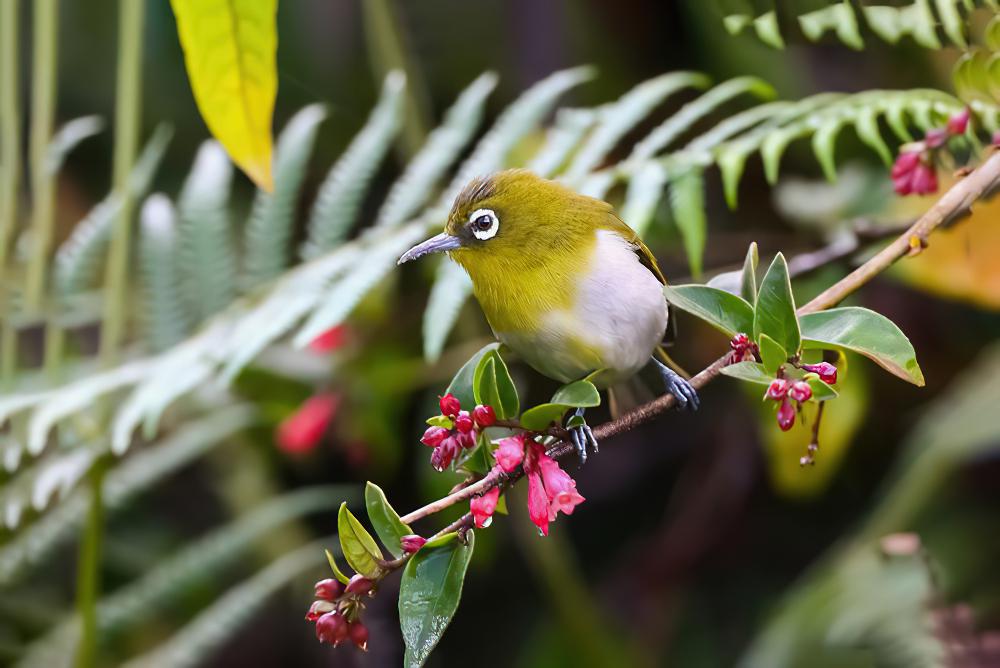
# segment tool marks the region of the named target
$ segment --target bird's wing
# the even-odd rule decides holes
[[[618,234],[629,242],[632,246],[637,255],[640,262],[658,279],[660,283],[666,285],[666,280],[660,269],[654,256],[635,231],[631,228],[615,214],[613,212],[608,218],[608,229]]]

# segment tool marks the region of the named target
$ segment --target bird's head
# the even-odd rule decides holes
[[[484,272],[507,272],[576,250],[610,212],[610,206],[599,200],[581,195],[556,182],[542,178],[527,170],[508,170],[471,180],[456,198],[443,232],[415,246],[401,256],[400,264],[431,253],[446,252],[456,261],[468,270],[474,281]]]

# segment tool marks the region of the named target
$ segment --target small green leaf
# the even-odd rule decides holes
[[[828,349],[853,351],[867,357],[891,373],[917,386],[924,386],[924,378],[917,362],[912,344],[901,330],[885,316],[861,307],[841,307],[802,316],[801,321],[803,346],[808,349]]]
[[[448,429],[452,429],[454,426],[452,419],[447,416],[441,415],[436,415],[427,419],[426,422],[429,426],[433,426],[442,427]]]
[[[560,421],[563,415],[570,408],[562,404],[545,403],[526,410],[521,416],[520,423],[523,428],[530,431],[543,431],[551,425]]]
[[[671,304],[704,320],[731,337],[737,333],[748,333],[753,329],[754,309],[750,304],[741,298],[723,290],[702,285],[664,286],[665,297]]]
[[[333,555],[329,550],[325,550],[326,557],[336,579],[345,585],[349,583],[349,579],[339,568]]]
[[[389,503],[383,491],[380,487],[369,481],[366,486],[365,493],[365,500],[370,522],[387,550],[397,559],[404,555],[400,542],[401,538],[414,533],[411,528],[402,522],[398,514]]]
[[[471,473],[482,475],[487,474],[493,466],[493,458],[488,446],[485,442],[481,442],[459,463],[459,467]]]
[[[675,224],[681,236],[692,275],[697,280],[701,276],[707,229],[707,222],[704,193],[704,172],[698,168],[690,168],[672,176],[669,201]]]
[[[759,39],[766,44],[777,49],[784,49],[785,45],[780,31],[776,11],[769,11],[753,19],[753,27]]]
[[[486,354],[499,348],[499,343],[494,342],[485,346],[472,356],[461,368],[453,378],[446,391],[457,398],[463,407],[470,407],[475,405],[475,399],[473,387],[474,375],[480,361]]]
[[[758,249],[756,242],[751,242],[746,255],[741,275],[740,290],[742,298],[751,305],[756,304],[757,294],[757,286],[756,275],[757,267],[759,262]]]
[[[720,372],[724,375],[757,384],[768,385],[774,380],[774,375],[768,373],[762,363],[745,361],[723,367]]]
[[[834,388],[824,382],[815,374],[810,373],[803,378],[809,385],[812,391],[812,399],[816,401],[826,401],[838,397],[838,393]]]
[[[497,350],[489,351],[480,359],[473,376],[473,384],[475,401],[480,404],[489,405],[494,408],[498,418],[505,419],[516,417],[519,411],[519,401],[517,391],[507,369],[506,365]]]
[[[766,334],[761,334],[759,343],[760,353],[765,368],[768,373],[774,376],[779,368],[788,360],[788,354],[783,347]]]
[[[401,631],[406,647],[404,662],[405,668],[416,668],[423,665],[445,631],[456,611],[460,601],[465,574],[474,549],[474,533],[470,531],[466,533],[467,544],[462,545],[453,533],[430,541],[410,559],[403,572],[398,603]]]
[[[341,505],[338,517],[338,532],[343,554],[349,565],[356,571],[369,578],[377,577],[381,571],[378,562],[383,556],[375,540],[347,508],[346,501]]]
[[[565,385],[559,388],[554,394],[550,403],[560,404],[570,407],[594,407],[600,405],[600,396],[596,387],[590,382],[586,380],[580,380]]]
[[[778,253],[762,280],[754,312],[753,325],[754,338],[758,340],[761,334],[765,333],[776,341],[790,355],[796,354],[800,346],[800,334],[790,282],[787,264],[783,255]]]

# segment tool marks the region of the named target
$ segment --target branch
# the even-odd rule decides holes
[[[1000,185],[1000,151],[993,153],[983,164],[959,181],[910,227],[876,255],[798,310],[799,315],[831,308],[859,289],[903,257],[917,254],[926,246],[929,235],[942,226],[968,214],[973,204]],[[481,479],[412,512],[401,518],[404,523],[409,524],[484,492],[495,486],[508,482],[513,483],[523,475],[520,470],[512,474],[503,474],[493,471]],[[594,436],[600,441],[633,429],[674,407],[676,401],[673,395],[667,394],[630,411],[615,420],[594,427]],[[700,390],[717,376],[726,365],[728,355],[724,355],[689,380],[695,388]],[[572,444],[564,440],[555,444],[548,452],[549,456],[559,459],[576,450]]]

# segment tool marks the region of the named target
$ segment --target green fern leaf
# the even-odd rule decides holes
[[[654,216],[656,209],[668,180],[668,171],[660,161],[651,161],[646,163],[636,172],[630,178],[621,212],[622,220],[630,226],[640,237],[644,236],[647,229]]]
[[[462,267],[446,258],[442,258],[438,267],[436,276],[432,286],[427,306],[423,314],[423,350],[425,360],[432,363],[440,358],[448,335],[472,289],[470,279]]]
[[[46,149],[45,167],[48,174],[54,176],[58,174],[68,154],[83,141],[100,133],[104,127],[104,120],[98,116],[87,116],[72,120],[63,125],[52,137]]]
[[[682,238],[692,274],[696,280],[701,276],[702,264],[707,232],[707,222],[704,197],[704,179],[702,171],[697,169],[687,169],[680,173],[672,176],[670,186],[670,202],[674,219]]]
[[[154,194],[148,198],[143,206],[140,219],[139,262],[142,277],[144,318],[143,323],[147,340],[154,351],[164,350],[182,340],[188,331],[188,324],[181,293],[178,288],[180,281],[177,264],[178,250],[176,213],[168,197],[161,194]]]
[[[597,121],[598,115],[595,110],[589,109],[566,108],[558,111],[553,125],[548,131],[543,145],[528,165],[528,169],[543,177],[551,177],[564,167],[569,157],[579,146],[581,140]]]

